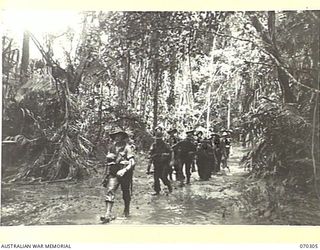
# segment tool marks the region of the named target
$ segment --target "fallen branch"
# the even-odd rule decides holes
[[[72,177],[67,177],[69,178],[59,179],[54,180],[44,181],[40,182],[40,184],[53,183],[62,182],[69,181],[73,180]]]

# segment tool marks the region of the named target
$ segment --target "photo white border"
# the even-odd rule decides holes
[[[116,226],[112,225],[102,226],[96,226],[20,226],[0,227],[0,245],[6,243],[68,243],[87,246],[88,243],[90,247],[96,244],[104,244],[125,243],[134,244],[163,243],[172,244],[176,243],[185,244],[242,244],[254,243],[258,244],[273,243],[277,245],[285,243],[294,246],[299,250],[299,244],[304,243],[320,243],[320,226],[200,226],[196,225],[192,226],[133,226],[129,225],[121,226]],[[212,10],[220,10],[229,11],[242,10],[320,10],[320,0],[289,0],[285,1],[273,0],[265,1],[249,0],[245,1],[241,0],[216,0],[212,1],[208,0],[122,0],[108,1],[88,0],[82,1],[78,0],[57,0],[53,1],[39,0],[1,0],[0,5],[1,9],[36,10],[42,10],[46,9],[55,10],[102,10],[125,11],[172,11],[181,10],[185,11]]]

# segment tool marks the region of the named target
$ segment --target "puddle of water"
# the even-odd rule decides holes
[[[174,192],[168,196],[163,193],[157,197],[149,195],[152,191],[153,177],[144,174],[146,165],[138,165],[135,172],[135,176],[133,180],[134,186],[131,208],[131,216],[128,220],[122,217],[123,203],[120,190],[116,193],[116,202],[114,208],[114,212],[117,217],[111,224],[205,224],[217,225],[226,224],[230,225],[253,224],[283,224],[287,223],[298,224],[302,222],[320,225],[319,205],[312,201],[307,212],[304,204],[293,202],[280,219],[273,221],[261,218],[248,219],[238,206],[238,199],[239,193],[237,186],[246,181],[243,176],[244,172],[238,163],[244,150],[236,147],[232,150],[229,162],[230,171],[223,171],[218,175],[214,176],[208,181],[200,181],[196,172],[192,174],[191,184],[179,189],[174,181]],[[2,203],[1,211],[3,225],[37,225],[41,224],[54,225],[79,225],[100,224],[100,215],[104,214],[105,206],[103,199],[104,188],[100,186],[102,176],[98,174],[90,179],[77,183],[56,183],[45,185],[22,185],[12,184],[3,186],[1,195]]]

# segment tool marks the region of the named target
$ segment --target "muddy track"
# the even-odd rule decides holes
[[[145,175],[147,161],[143,155],[138,156],[138,161],[133,180],[133,192],[131,208],[131,217],[125,220],[122,216],[123,202],[121,198],[121,190],[117,191],[117,201],[114,207],[114,214],[118,217],[109,224],[220,224],[285,224],[290,224],[290,221],[276,219],[279,213],[275,213],[273,217],[259,214],[255,216],[248,216],[248,212],[244,207],[242,194],[250,184],[255,185],[246,178],[247,173],[238,165],[243,153],[243,149],[235,147],[232,152],[228,164],[231,171],[224,171],[207,181],[200,181],[196,172],[192,174],[191,184],[183,187],[178,187],[177,183],[173,182],[174,189],[172,194],[167,195],[165,187],[159,196],[151,196],[153,180],[152,175]],[[99,218],[104,212],[104,189],[101,185],[102,168],[100,173],[87,180],[77,183],[62,183],[23,185],[12,184],[2,185],[1,225],[79,225],[100,224]],[[301,222],[320,224],[320,215],[315,219],[314,215],[319,211],[318,203],[314,202],[310,214],[310,220],[306,220],[304,215],[296,224],[305,224]]]

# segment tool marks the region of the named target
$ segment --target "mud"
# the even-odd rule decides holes
[[[120,190],[118,190],[114,210],[116,219],[109,224],[195,224],[228,225],[268,224],[291,225],[320,225],[319,201],[314,197],[308,197],[308,203],[299,201],[300,194],[293,195],[286,205],[281,205],[276,211],[250,212],[251,207],[243,202],[243,194],[251,184],[255,186],[255,182],[247,178],[247,173],[240,167],[239,162],[244,151],[241,147],[236,147],[232,150],[228,164],[231,171],[223,171],[208,181],[200,181],[196,172],[192,174],[191,184],[183,187],[178,187],[177,183],[173,182],[174,189],[172,194],[168,194],[165,187],[159,196],[151,196],[153,180],[152,175],[145,175],[147,160],[143,155],[139,155],[133,181],[133,192],[130,218],[125,219],[122,215],[123,203]],[[8,184],[2,183],[1,200],[1,226],[20,225],[85,225],[100,224],[100,216],[104,214],[104,189],[101,185],[102,168],[99,173],[84,181],[76,182],[25,185],[14,183]]]

